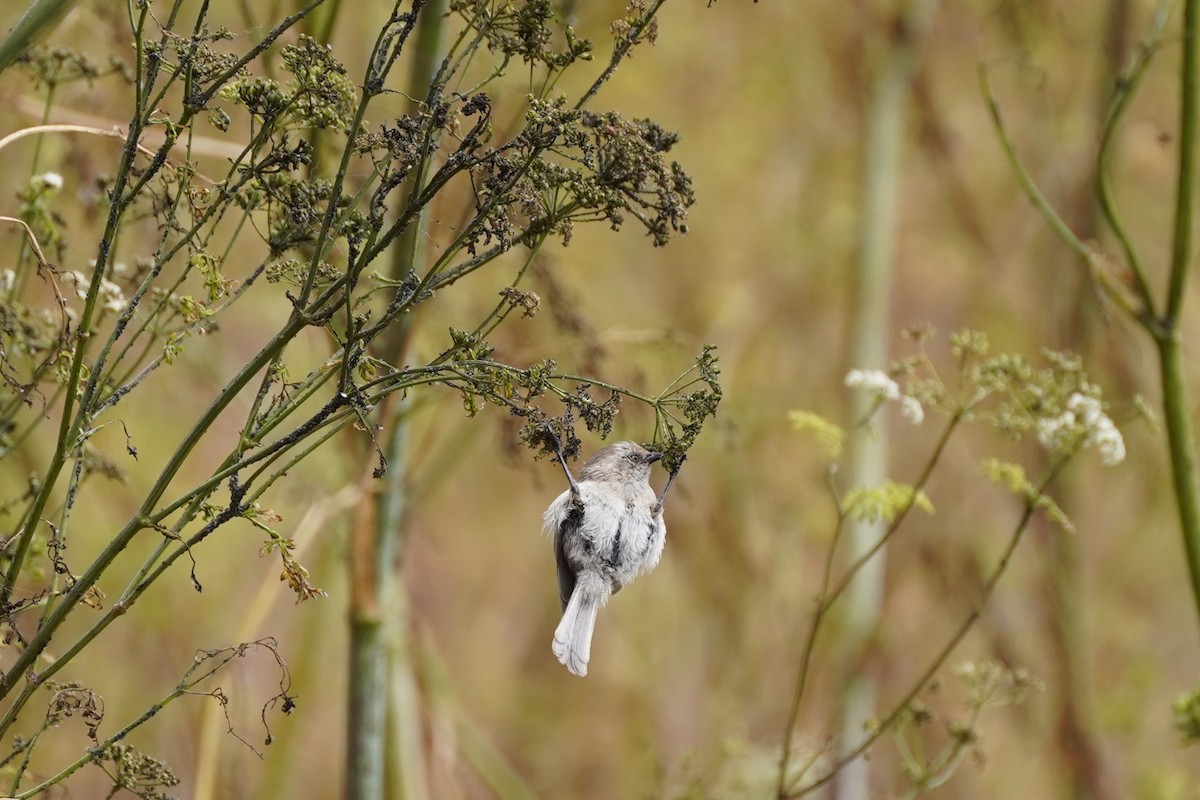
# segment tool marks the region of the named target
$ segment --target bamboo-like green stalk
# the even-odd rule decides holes
[[[388,466],[378,490],[364,500],[376,506],[368,524],[356,525],[351,536],[371,540],[354,545],[373,552],[361,554],[370,559],[371,595],[355,593],[364,603],[350,609],[349,721],[347,733],[347,797],[357,800],[391,797],[403,800],[424,800],[428,795],[421,734],[419,696],[413,663],[407,603],[396,576],[397,560],[402,544],[408,488],[407,434],[408,420],[401,403],[390,398],[382,405],[380,419],[389,432],[383,449]],[[439,90],[430,84],[443,52],[446,0],[431,0],[422,10],[416,26],[408,96],[422,99]],[[391,278],[397,282],[421,267],[427,210],[423,208],[392,243]],[[403,360],[413,319],[410,312],[379,333],[378,355],[385,363],[399,365]],[[427,154],[397,194],[414,200],[423,191],[431,165]],[[411,102],[409,113],[420,113],[420,102]],[[367,566],[356,558],[350,568]],[[352,583],[367,577],[352,574]]]
[[[379,695],[387,698],[385,728],[389,744],[384,765],[384,782],[388,797],[403,800],[427,800],[430,792],[422,725],[422,699],[418,678],[410,603],[397,574],[406,541],[406,515],[411,478],[408,459],[409,403],[403,399],[384,406],[390,411],[392,432],[385,452],[391,464],[377,499],[376,540],[379,547],[377,562],[388,579],[380,587],[380,594],[387,598],[389,643],[386,659],[390,679]],[[418,112],[416,99],[434,93],[433,77],[445,53],[447,0],[430,0],[417,30],[410,79],[411,112]],[[393,245],[392,278],[398,280],[423,266],[429,213],[426,207]],[[381,349],[384,359],[397,366],[405,359],[413,316],[409,314],[381,334]],[[425,181],[431,166],[426,158],[414,172],[412,180],[418,185]]]
[[[898,211],[900,174],[907,107],[920,34],[935,5],[933,0],[913,0],[904,11],[907,33],[892,40],[868,111],[863,209],[852,354],[854,368],[881,369],[886,365],[890,326],[889,300]],[[881,616],[886,559],[883,551],[865,565],[846,593],[845,645],[852,663],[863,663],[854,655],[867,647]],[[888,450],[885,416],[876,415],[876,432],[859,431],[850,442],[848,483],[852,488],[881,486],[887,475]],[[844,751],[855,746],[864,724],[874,716],[876,696],[874,680],[867,674],[849,675],[842,698],[841,733]],[[884,535],[884,522],[851,519],[847,531],[848,556],[853,563],[869,552]],[[853,800],[869,795],[868,765],[861,760],[849,763],[837,782],[836,796]],[[851,401],[851,419],[861,419],[869,414],[875,400],[868,392],[855,392]]]
[[[76,0],[34,0],[25,12],[0,43],[0,73],[10,66],[24,50],[35,44],[51,30],[74,4]]]

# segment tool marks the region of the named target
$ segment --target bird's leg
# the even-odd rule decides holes
[[[675,467],[670,473],[668,481],[662,493],[658,498],[653,508],[652,513],[656,515],[661,512],[665,499],[673,484],[678,474],[683,462],[686,458],[686,455]]]
[[[572,498],[577,500],[580,496],[580,491],[579,486],[569,469],[561,447],[561,444],[558,437],[548,423],[546,426],[548,435],[552,442],[558,458],[559,463],[562,467],[570,487]]]

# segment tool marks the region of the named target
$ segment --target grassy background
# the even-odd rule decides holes
[[[658,43],[625,63],[594,105],[652,118],[683,136],[675,155],[694,176],[698,195],[687,236],[658,251],[634,230],[579,229],[572,246],[548,251],[539,317],[507,323],[494,338],[499,357],[517,364],[544,356],[653,391],[681,369],[705,340],[719,344],[726,394],[719,418],[692,453],[668,508],[669,546],[659,571],[624,592],[601,614],[589,678],[570,677],[548,652],[558,613],[550,547],[537,533],[542,509],[562,488],[558,469],[515,450],[512,425],[493,409],[466,420],[456,395],[426,395],[412,423],[412,525],[402,567],[426,696],[431,778],[436,798],[491,796],[465,757],[484,742],[541,798],[739,797],[773,761],[832,518],[817,448],[786,426],[787,409],[805,407],[845,422],[849,300],[860,231],[864,114],[875,68],[889,40],[887,2],[668,2]],[[945,334],[967,325],[987,331],[996,347],[1035,355],[1043,346],[1077,349],[1111,398],[1155,397],[1152,350],[1136,330],[1098,306],[1073,257],[1054,240],[1019,191],[990,126],[975,75],[980,62],[992,69],[1006,117],[1033,175],[1085,234],[1093,212],[1086,192],[1113,61],[1105,2],[944,3],[922,52],[906,134],[892,329],[929,322]],[[1069,543],[1048,526],[1024,544],[993,602],[957,657],[998,659],[1027,668],[1046,684],[1024,704],[984,714],[981,762],[967,761],[940,796],[1006,798],[1066,796],[1078,750],[1062,720],[1069,699],[1112,797],[1193,797],[1200,771],[1170,726],[1171,697],[1194,686],[1199,650],[1159,434],[1138,425],[1126,430],[1130,459],[1114,470],[1082,458],[1058,494],[1080,531]],[[198,649],[274,634],[292,671],[300,707],[288,720],[271,715],[276,740],[262,758],[223,734],[212,751],[202,736],[215,701],[188,698],[131,737],[180,772],[185,798],[217,758],[218,796],[333,797],[340,785],[344,668],[343,512],[305,529],[304,519],[362,471],[345,442],[300,468],[272,499],[287,532],[312,531],[302,558],[330,599],[293,607],[251,527],[224,529],[195,552],[202,594],[178,568],[68,672],[104,696],[110,722],[118,724],[170,689]],[[982,481],[976,463],[985,452],[1035,464],[1038,453],[980,435],[954,449],[929,492],[938,514],[913,522],[889,553],[885,621],[864,664],[839,661],[836,622],[818,650],[817,692],[802,717],[802,742],[820,744],[844,673],[867,670],[885,698],[898,696],[965,613],[1020,508]],[[188,346],[184,359],[119,408],[142,453],[125,487],[95,481],[85,491],[89,522],[70,557],[83,561],[126,516],[187,420],[288,309],[281,294]],[[1175,43],[1167,43],[1125,122],[1116,168],[1122,208],[1151,268],[1166,264],[1173,163]],[[118,146],[98,139],[50,138],[39,169],[60,171],[67,182],[56,203],[70,241],[62,267],[84,270],[95,248],[87,195],[94,175],[113,169]],[[127,61],[129,33],[106,3],[82,3],[60,24],[51,41]],[[221,679],[234,729],[257,747],[259,707],[277,680],[268,659],[251,659]],[[504,276],[496,271],[418,319],[417,353],[441,347],[447,327],[491,308]],[[126,121],[128,98],[112,79],[62,89],[50,119],[86,112],[109,126]],[[892,475],[911,481],[939,431],[933,419],[920,428],[893,424]],[[21,73],[0,77],[0,133],[33,124],[40,95]],[[365,8],[339,20],[333,46],[355,76],[381,9]],[[31,140],[0,151],[0,171],[12,177],[0,213],[12,214],[33,153]],[[603,45],[623,2],[593,2],[579,9],[579,32]],[[880,795],[901,788],[893,743],[884,738],[871,763]],[[46,460],[36,445],[0,464],[6,487]],[[454,200],[435,210],[427,240],[435,250],[455,220]],[[630,407],[616,435],[647,439],[650,419]],[[1147,27],[1152,4],[1132,2],[1125,30],[1131,37]],[[55,741],[59,756],[79,751],[83,733],[67,724]],[[215,2],[215,17],[252,38],[231,2]],[[198,454],[193,478],[220,456],[227,442]],[[956,692],[950,682],[928,703],[953,710]],[[588,342],[566,333],[556,313],[582,323]],[[120,455],[123,436],[111,429],[97,441]],[[0,253],[13,257],[18,238],[4,228]],[[20,4],[4,5],[0,27],[11,25]]]

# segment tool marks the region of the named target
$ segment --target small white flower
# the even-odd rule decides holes
[[[127,304],[127,301],[118,285],[106,279],[101,280],[100,295],[105,309],[116,312],[123,311]]]
[[[47,172],[33,177],[31,181],[34,185],[42,188],[56,191],[62,188],[63,184],[63,179],[61,175],[55,172]]]
[[[1109,428],[1095,435],[1095,443],[1100,455],[1102,463],[1106,466],[1114,466],[1120,463],[1125,459],[1126,453],[1123,437],[1110,421]]]
[[[15,274],[13,270],[9,269],[5,269],[0,274],[0,292],[7,294],[10,292],[15,284]]]
[[[70,271],[62,274],[64,279],[75,284],[76,295],[80,298],[86,298],[88,287],[88,278],[78,271]]]
[[[1067,399],[1067,410],[1057,417],[1038,420],[1038,440],[1048,449],[1057,450],[1077,442],[1080,449],[1094,447],[1099,451],[1101,462],[1108,467],[1121,463],[1125,459],[1126,451],[1123,438],[1113,421],[1105,414],[1099,399],[1075,392]]]
[[[884,372],[880,370],[865,370],[853,369],[847,375],[844,382],[848,388],[862,388],[886,400],[898,400],[901,395],[899,385]]]
[[[120,287],[115,283],[102,277],[99,292],[99,297],[102,308],[116,312],[124,310],[128,303]],[[76,295],[81,299],[86,299],[90,284],[90,278],[77,271],[63,272],[64,279],[75,284]]]
[[[1095,446],[1100,454],[1102,463],[1109,467],[1124,461],[1126,453],[1123,438],[1113,422],[1103,411],[1100,402],[1094,398],[1075,393],[1068,400],[1068,406],[1080,414],[1084,425],[1088,431],[1084,446]]]
[[[1075,415],[1069,411],[1057,417],[1039,419],[1037,423],[1037,437],[1040,443],[1049,450],[1055,450],[1061,448],[1064,444],[1064,435],[1071,430],[1075,424]]]
[[[1068,397],[1067,404],[1067,410],[1074,412],[1080,412],[1086,421],[1094,420],[1096,416],[1102,414],[1102,410],[1098,401],[1094,398],[1075,392]]]
[[[900,414],[914,425],[920,425],[924,419],[924,409],[916,398],[904,395],[898,383],[882,370],[867,370],[853,369],[846,376],[844,382],[847,387],[862,389],[872,394],[878,403],[886,401],[900,401]]]
[[[920,425],[924,419],[924,411],[919,401],[912,397],[906,396],[900,399],[901,408],[900,409],[901,413],[912,425]]]

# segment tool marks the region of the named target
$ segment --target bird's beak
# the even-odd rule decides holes
[[[655,452],[651,451],[646,458],[646,463],[650,464],[658,461],[663,458],[664,454],[660,452]]]

